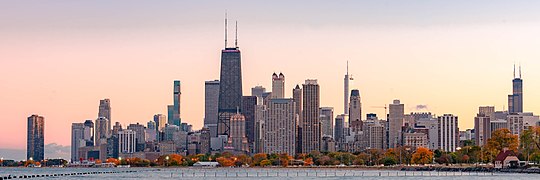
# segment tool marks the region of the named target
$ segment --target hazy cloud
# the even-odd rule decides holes
[[[71,154],[70,156],[71,151],[70,146],[65,146],[59,145],[55,143],[53,143],[45,145],[45,158],[50,159],[61,158],[66,159],[70,159]]]
[[[420,110],[428,110],[428,105],[416,105],[416,109],[417,111]]]

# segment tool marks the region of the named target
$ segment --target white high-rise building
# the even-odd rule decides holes
[[[389,126],[388,137],[388,144],[389,144],[388,148],[394,148],[398,147],[402,145],[402,129],[404,117],[404,104],[400,104],[400,100],[395,100],[392,102],[394,103],[389,105],[389,113],[388,122]]]
[[[459,135],[458,120],[458,116],[455,116],[451,114],[445,114],[442,116],[438,116],[439,134],[439,141],[440,149],[447,152],[455,152],[459,144]]]
[[[295,103],[293,99],[271,99],[269,103],[266,111],[264,111],[264,152],[269,154],[274,153],[287,153],[290,155],[296,154],[296,125],[297,117],[295,109]]]
[[[126,129],[125,130],[119,131],[118,138],[119,146],[119,153],[124,154],[131,154],[135,152],[136,152],[136,132],[132,130]]]
[[[272,95],[271,93],[272,98],[284,98],[285,92],[285,78],[283,74],[281,72],[278,76],[275,72],[272,76]]]

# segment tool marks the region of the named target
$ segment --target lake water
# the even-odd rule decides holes
[[[94,172],[116,172],[118,173],[96,174],[78,175],[54,177],[56,179],[99,179],[103,180],[112,179],[207,179],[290,179],[326,179],[330,180],[347,179],[412,179],[418,180],[429,179],[458,179],[465,180],[469,179],[482,180],[496,180],[511,179],[515,180],[526,179],[540,179],[540,174],[483,173],[467,172],[437,172],[433,171],[415,172],[374,170],[338,169],[302,169],[290,168],[286,169],[282,168],[214,168],[210,169],[190,168],[0,168],[0,177],[5,177],[9,175],[16,176],[29,175],[64,174]],[[137,171],[135,172],[125,172],[127,171]]]

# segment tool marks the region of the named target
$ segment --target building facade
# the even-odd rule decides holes
[[[233,148],[231,149],[235,152],[249,153],[249,149],[248,142],[245,132],[246,132],[245,121],[245,116],[241,114],[237,113],[237,114],[233,115],[230,120],[230,132],[228,140],[228,147]]]
[[[320,110],[320,114],[321,130],[322,136],[334,137],[334,108],[332,107],[321,107]]]
[[[275,72],[272,76],[272,98],[284,98],[285,94],[285,78],[283,74],[281,72],[278,76]]]
[[[129,129],[125,130],[119,131],[118,135],[119,149],[119,153],[124,154],[134,154],[132,153],[136,152],[136,140],[137,132]]]
[[[100,117],[95,120],[95,142],[96,146],[101,144],[106,143],[107,138],[111,137],[112,132],[111,134],[110,120],[109,120],[105,117]]]
[[[27,118],[27,159],[31,159],[35,161],[40,161],[44,160],[44,118],[43,116],[35,115],[31,115],[31,116]]]
[[[402,145],[402,129],[404,117],[404,104],[400,104],[400,100],[395,100],[392,102],[394,103],[389,105],[389,109],[388,122],[389,126],[388,135],[388,147],[390,148],[394,148],[398,147]]]
[[[355,89],[354,88],[351,92],[349,110],[349,117],[350,125],[349,127],[352,132],[357,133],[358,133],[363,130],[362,125],[363,127],[362,116],[361,101],[360,94],[359,90]]]
[[[208,128],[210,132],[211,137],[217,137],[218,112],[218,108],[219,92],[220,81],[218,80],[214,80],[212,81],[205,81],[205,109],[204,126]]]
[[[78,150],[78,148],[86,146],[86,142],[84,139],[84,123],[72,123],[71,130],[71,162],[74,162],[79,161]]]
[[[238,108],[241,107],[242,89],[241,59],[241,55],[240,51],[238,47],[232,48],[226,48],[222,50],[221,59],[220,86],[220,90],[218,104],[218,135],[229,135],[231,117],[236,114]]]
[[[302,113],[303,119],[301,123],[302,139],[302,153],[309,153],[312,151],[320,151],[321,133],[321,129],[319,117],[320,113],[319,111],[320,103],[320,95],[319,86],[316,80],[306,80],[303,86],[303,104]]]
[[[296,152],[296,127],[297,117],[295,109],[295,103],[293,99],[271,99],[265,112],[264,117],[264,152],[269,154],[274,153],[286,153],[293,156]]]
[[[447,152],[455,152],[459,144],[459,135],[458,120],[458,116],[455,116],[451,114],[445,114],[442,116],[438,116],[439,134],[439,141],[440,149]]]
[[[243,96],[242,99],[242,106],[241,108],[243,112],[241,113],[244,115],[245,119],[246,135],[250,149],[253,149],[253,146],[255,138],[255,117],[257,102],[257,97],[255,96]]]
[[[104,117],[108,119],[108,127],[111,127],[111,123],[112,119],[111,114],[111,103],[110,99],[102,99],[104,100],[100,100],[98,115],[98,119],[100,117]]]

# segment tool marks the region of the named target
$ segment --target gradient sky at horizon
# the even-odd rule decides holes
[[[502,1],[496,0],[468,1],[464,0],[450,1],[293,1],[191,1],[95,0],[91,1],[75,0],[19,0],[15,1],[0,1],[0,105],[1,113],[0,148],[26,149],[26,118],[33,113],[45,116],[45,144],[70,145],[71,123],[96,118],[100,98],[111,98],[112,120],[121,122],[125,128],[129,123],[147,123],[157,113],[166,114],[166,106],[172,103],[172,86],[175,79],[182,80],[182,119],[198,129],[202,126],[204,115],[204,80],[219,79],[220,51],[223,47],[223,17],[226,9],[230,18],[229,37],[233,37],[233,21],[239,20],[239,45],[242,52],[243,90],[245,95],[250,94],[250,88],[260,84],[270,89],[272,72],[283,72],[286,77],[286,96],[290,97],[292,89],[306,79],[318,79],[321,86],[321,105],[334,107],[335,115],[343,112],[343,78],[347,59],[354,78],[351,88],[360,89],[364,114],[373,112],[383,117],[384,109],[374,107],[391,103],[394,98],[405,104],[407,113],[416,111],[416,105],[427,105],[428,110],[438,115],[450,113],[460,116],[459,128],[474,128],[473,119],[480,105],[492,105],[501,111],[507,104],[507,94],[511,93],[512,65],[518,63],[522,64],[524,84],[524,111],[540,113],[539,97],[540,79],[540,50],[540,10],[540,1]]]

